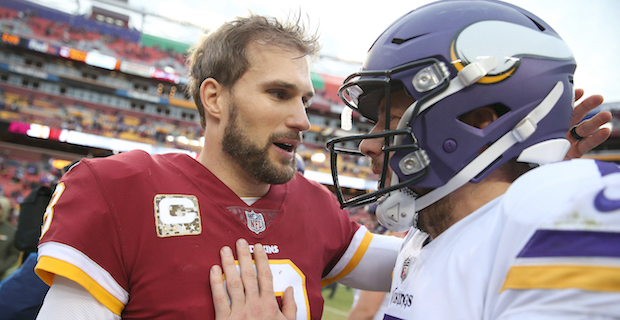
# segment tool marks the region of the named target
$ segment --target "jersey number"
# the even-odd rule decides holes
[[[275,295],[281,298],[286,288],[290,286],[294,288],[294,299],[297,306],[297,314],[296,319],[310,319],[310,311],[306,283],[306,277],[296,265],[290,259],[274,259],[269,261],[270,266],[273,277],[273,283]],[[237,268],[239,271],[238,261],[237,261]]]
[[[42,226],[41,234],[40,239],[46,233],[50,226],[53,218],[53,214],[54,206],[57,202],[64,191],[65,187],[64,183],[59,183],[56,187],[52,196],[50,202],[47,207],[43,217],[44,222]]]

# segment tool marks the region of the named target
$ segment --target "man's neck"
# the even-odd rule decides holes
[[[482,181],[478,183],[468,183],[432,205],[420,212],[420,228],[427,233],[434,239],[453,225],[477,210],[486,204],[505,193],[511,183],[494,177],[490,175]]]
[[[217,150],[211,147],[208,152],[202,151],[197,160],[208,169],[229,188],[239,197],[262,197],[270,190],[270,184],[261,182],[251,177],[235,162],[225,157],[221,151],[217,152],[211,150]]]

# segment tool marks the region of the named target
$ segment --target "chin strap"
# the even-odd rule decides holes
[[[418,210],[416,210],[416,195],[409,189],[405,187],[391,192],[383,196],[377,201],[376,216],[379,223],[383,226],[394,232],[403,232],[408,230],[412,227],[416,228],[417,226]],[[392,179],[398,180],[398,177],[393,172]]]

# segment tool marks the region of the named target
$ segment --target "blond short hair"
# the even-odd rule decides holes
[[[204,109],[200,97],[200,87],[203,81],[208,78],[213,78],[224,87],[230,89],[249,67],[249,62],[246,56],[246,49],[251,42],[258,41],[288,49],[298,50],[305,56],[314,58],[318,55],[320,48],[317,34],[308,34],[299,14],[294,18],[281,22],[275,18],[251,14],[247,17],[242,17],[226,23],[211,33],[207,35],[191,48],[188,60],[190,82],[187,88],[188,94],[193,97],[200,116],[201,127],[205,129],[205,118]]]

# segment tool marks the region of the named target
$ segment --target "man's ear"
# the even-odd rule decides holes
[[[499,118],[498,114],[493,108],[489,106],[484,106],[486,107],[481,107],[468,113],[460,118],[460,120],[468,124],[477,128],[482,129],[489,125],[491,123]]]
[[[214,118],[221,119],[221,115],[222,111],[221,107],[222,99],[222,95],[224,92],[224,88],[220,85],[218,81],[212,78],[207,78],[201,83],[200,90],[200,94],[201,102],[205,111],[205,115],[209,115]]]

